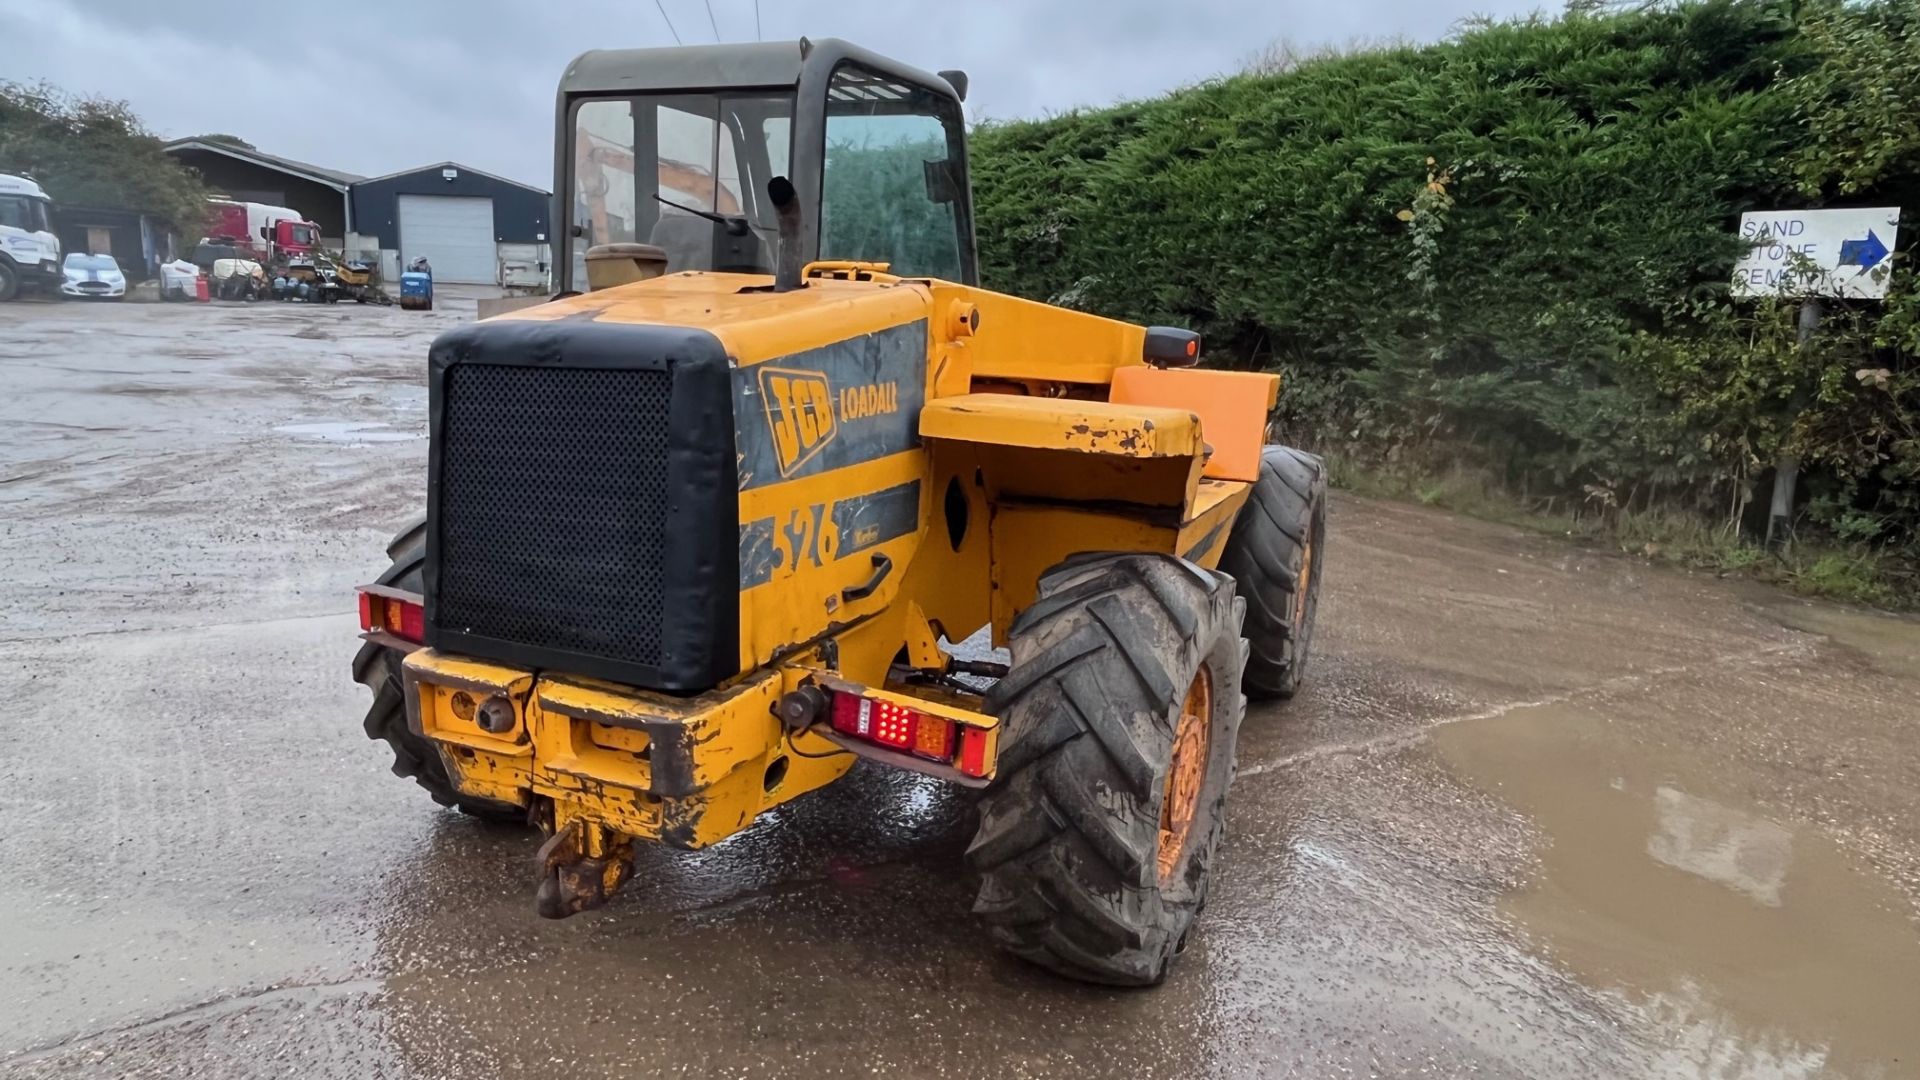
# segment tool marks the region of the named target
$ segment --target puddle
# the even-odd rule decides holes
[[[371,443],[409,441],[425,437],[417,433],[393,430],[384,424],[377,423],[333,421],[329,422],[278,425],[274,430],[297,438],[354,445]]]
[[[1794,629],[1826,636],[1843,646],[1859,651],[1877,668],[1894,675],[1920,676],[1920,620],[1822,605],[1782,608],[1777,614],[1781,622]]]
[[[1594,988],[1619,994],[1644,1020],[1660,1074],[1724,1078],[1920,1076],[1920,934],[1905,916],[1906,906],[1887,884],[1856,869],[1825,835],[1759,815],[1724,794],[1733,785],[1725,770],[1710,771],[1632,743],[1595,712],[1571,706],[1541,706],[1436,731],[1434,747],[1453,772],[1525,813],[1545,835],[1537,879],[1501,904],[1560,967]]]

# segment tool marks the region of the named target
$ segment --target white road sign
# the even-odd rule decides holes
[[[1774,296],[1813,296],[1870,299],[1884,299],[1900,216],[1899,207],[1753,212],[1742,214],[1739,236],[1753,246],[1736,264],[1732,276],[1733,295],[1741,297]]]

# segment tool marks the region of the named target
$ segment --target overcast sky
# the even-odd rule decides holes
[[[334,0],[300,5],[263,0],[0,0],[0,80],[49,80],[70,91],[127,99],[155,132],[167,137],[216,132],[233,133],[272,153],[369,176],[447,160],[550,187],[554,87],[568,60],[586,48],[655,46],[685,42],[755,40],[755,0],[660,0],[666,19],[653,0]],[[1560,0],[954,0],[759,0],[759,34],[766,40],[838,36],[928,70],[958,67],[970,74],[969,112],[974,119],[1028,117],[1149,95],[1234,70],[1277,39],[1308,47],[1399,35],[1420,41],[1443,38],[1466,16],[1504,17],[1563,7]]]

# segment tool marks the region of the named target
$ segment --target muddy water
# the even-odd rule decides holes
[[[1920,677],[1920,621],[1872,612],[1809,604],[1779,607],[1775,614],[1783,623],[1796,629],[1824,636],[1859,654],[1872,666],[1891,675],[1913,678]]]
[[[1538,873],[1525,889],[1503,898],[1502,907],[1546,957],[1592,988],[1617,994],[1649,1033],[1648,1049],[1660,1072],[1707,1077],[1920,1076],[1920,940],[1901,897],[1856,865],[1817,829],[1776,819],[1738,801],[1737,762],[1709,767],[1669,748],[1652,751],[1599,708],[1549,704],[1437,731],[1434,746],[1454,773],[1524,813],[1541,832]]]

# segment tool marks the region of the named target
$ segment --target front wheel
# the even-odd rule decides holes
[[[0,261],[0,302],[5,302],[14,299],[18,292],[18,276],[12,265],[4,261]]]
[[[1310,656],[1324,554],[1326,527],[1326,468],[1319,457],[1286,447],[1268,446],[1263,453],[1258,481],[1235,521],[1221,557],[1218,569],[1232,576],[1247,607],[1246,634],[1251,651],[1244,678],[1248,695],[1257,699],[1290,698],[1298,693]]]
[[[998,779],[981,802],[981,823],[966,857],[982,878],[974,910],[1004,948],[1070,978],[1111,985],[1149,986],[1163,981],[1203,904],[1224,821],[1224,808],[1245,701],[1240,684],[1246,649],[1239,635],[1243,611],[1229,579],[1163,554],[1076,556],[1041,577],[1037,601],[1017,618],[1011,632],[1012,671],[989,692],[987,706],[1004,724]]]

